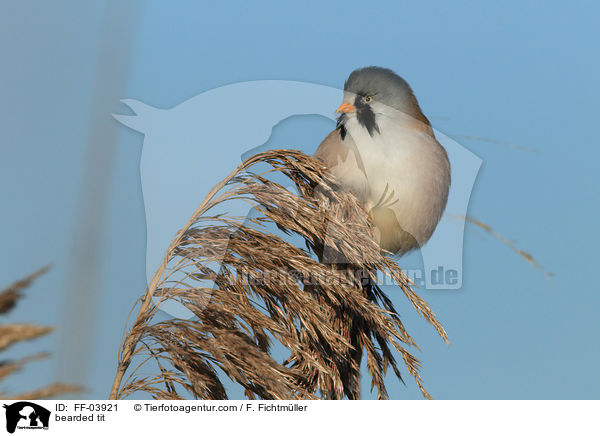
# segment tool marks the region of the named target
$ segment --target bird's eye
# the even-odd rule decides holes
[[[368,95],[364,97],[363,96],[363,101],[368,104],[372,102],[372,96]]]

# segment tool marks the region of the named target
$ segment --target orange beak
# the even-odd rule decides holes
[[[345,113],[353,112],[357,109],[356,108],[354,105],[346,103],[344,103],[340,105],[336,111],[336,113],[342,112]]]

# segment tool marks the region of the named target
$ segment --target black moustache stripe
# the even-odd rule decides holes
[[[374,136],[375,132],[381,133],[376,121],[376,116],[369,105],[361,101],[363,97],[357,96],[355,103],[357,118],[360,125],[367,129],[370,136]],[[336,128],[338,128],[341,139],[344,140],[346,136],[347,132],[345,125],[348,117],[346,113],[343,113],[338,116]]]
[[[360,125],[366,128],[371,138],[375,132],[380,133],[379,127],[376,122],[376,117],[370,106],[362,101],[362,96],[357,95],[354,104],[356,108],[357,112],[357,119]]]
[[[337,123],[336,128],[339,129],[340,136],[342,140],[344,140],[346,136],[347,132],[345,125],[344,125],[346,121],[347,117],[345,113],[341,113],[343,114],[340,114],[337,120]]]

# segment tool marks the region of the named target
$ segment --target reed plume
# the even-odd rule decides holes
[[[417,346],[407,331],[391,301],[377,284],[377,273],[390,277],[414,307],[447,342],[446,333],[424,300],[415,293],[409,280],[394,261],[383,253],[375,241],[369,217],[353,196],[338,189],[335,181],[325,171],[321,162],[298,151],[277,150],[261,153],[249,158],[212,189],[170,244],[163,260],[140,299],[137,316],[125,334],[119,351],[117,371],[110,395],[111,399],[123,398],[135,392],[145,392],[155,399],[179,399],[189,396],[200,399],[227,399],[227,393],[221,378],[226,377],[245,388],[246,397],[268,399],[359,398],[360,367],[363,358],[379,399],[389,398],[383,378],[390,367],[400,379],[400,369],[395,356],[399,356],[426,398],[430,398],[419,376],[420,363],[407,348]],[[227,209],[227,204],[238,200],[248,202],[257,213],[246,218],[213,212],[216,207]],[[177,302],[194,315],[189,319],[155,316],[166,301]],[[289,355],[286,360],[278,361],[273,357],[273,341],[281,344]],[[295,189],[286,189],[285,182]]]

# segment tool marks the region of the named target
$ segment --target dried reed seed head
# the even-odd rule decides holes
[[[145,391],[155,398],[182,398],[178,386],[195,398],[226,399],[226,392],[219,378],[222,374],[244,387],[248,398],[288,399],[293,398],[360,398],[360,363],[364,357],[379,398],[387,398],[384,376],[390,366],[399,378],[400,374],[392,349],[396,351],[426,397],[418,372],[420,363],[404,346],[415,346],[391,301],[375,283],[376,271],[389,275],[421,315],[446,339],[445,332],[425,302],[415,294],[407,277],[396,264],[380,250],[374,239],[368,216],[354,197],[340,190],[319,161],[298,151],[276,149],[253,156],[213,189],[174,240],[141,302],[140,312],[122,345],[119,368],[113,389],[113,397],[123,397],[137,391]],[[209,214],[211,207],[239,199],[249,202],[260,215],[248,219]],[[196,315],[192,320],[171,319],[154,322],[160,301],[176,300]],[[158,367],[156,376],[140,378],[134,368],[123,382],[124,374],[133,359],[143,360],[144,356]],[[276,362],[269,353],[272,341],[280,342],[290,353],[284,363]],[[274,174],[281,174],[294,184],[297,194],[275,181]],[[306,248],[295,245],[289,235],[301,238]]]

